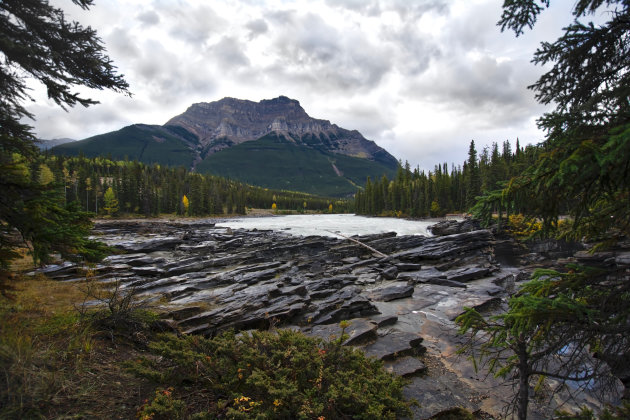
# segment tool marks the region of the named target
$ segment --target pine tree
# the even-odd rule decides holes
[[[466,206],[469,208],[473,206],[476,198],[481,192],[481,178],[479,166],[477,159],[477,153],[474,141],[472,139],[469,148],[467,164],[468,172],[466,182]]]
[[[86,106],[98,103],[73,92],[74,88],[81,86],[127,92],[128,85],[121,76],[117,75],[111,61],[104,53],[104,48],[94,30],[66,20],[63,11],[48,4],[47,0],[30,0],[27,5],[21,0],[0,1],[0,49],[3,59],[0,63],[0,162],[0,268],[6,268],[17,247],[29,245],[36,261],[47,261],[51,252],[60,252],[63,256],[80,254],[96,256],[89,248],[94,244],[84,239],[88,232],[89,221],[87,214],[78,212],[73,208],[64,208],[65,198],[60,196],[61,186],[54,182],[42,185],[21,171],[24,159],[33,162],[38,159],[31,127],[23,122],[23,118],[34,118],[21,103],[30,99],[26,79],[30,77],[44,84],[51,99],[64,108],[80,104]],[[89,8],[92,0],[73,0],[81,8]]]
[[[552,43],[544,42],[533,58],[536,64],[554,64],[531,88],[542,104],[556,103],[556,109],[540,118],[539,125],[548,131],[547,137],[541,148],[527,148],[521,153],[517,140],[517,156],[533,160],[531,167],[512,180],[503,194],[512,197],[528,216],[542,218],[547,233],[552,233],[562,210],[566,208],[573,217],[573,231],[567,237],[588,238],[599,243],[599,247],[613,244],[616,239],[630,236],[630,71],[630,1],[578,0],[572,8],[576,21],[564,29],[564,35]],[[507,376],[516,370],[518,374],[518,393],[514,402],[519,419],[527,418],[528,391],[534,377],[576,381],[587,387],[590,380],[609,378],[609,372],[624,372],[630,360],[630,285],[627,270],[611,262],[604,270],[569,266],[563,271],[540,271],[510,299],[508,312],[487,320],[471,309],[458,319],[463,331],[469,331],[476,337],[483,331],[481,359],[490,361],[491,372]],[[500,25],[521,34],[526,26],[532,28],[544,7],[533,0],[513,0],[505,3]],[[598,11],[605,3],[609,20],[600,26],[579,23],[577,19]],[[596,359],[589,357],[591,352],[598,354]],[[601,367],[604,361],[612,370]]]

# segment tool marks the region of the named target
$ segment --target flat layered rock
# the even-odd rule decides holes
[[[392,280],[396,278],[398,274],[398,268],[395,266],[390,266],[382,270],[381,275],[384,278],[388,280]]]
[[[379,328],[396,324],[399,318],[395,315],[380,315],[375,317],[371,318],[372,321],[376,322]]]
[[[425,281],[426,282],[424,283],[444,286],[461,288],[465,288],[467,287],[465,283],[461,283],[460,281],[452,280],[441,278],[430,278]]]
[[[307,315],[307,320],[311,321],[314,325],[337,323],[343,320],[373,315],[380,313],[370,299],[362,295],[359,288],[351,286],[343,289],[330,297],[324,301],[314,302],[313,306],[317,309],[312,313]]]
[[[469,266],[449,271],[445,273],[447,280],[462,282],[466,282],[472,280],[485,277],[490,273],[490,269],[485,267],[472,266]]]
[[[411,356],[420,354],[425,350],[421,343],[423,341],[422,337],[417,334],[399,331],[392,331],[387,334],[379,338],[373,343],[362,348],[366,355],[372,357],[383,360],[390,360],[405,356]]]
[[[421,283],[425,283],[432,279],[439,278],[446,279],[446,275],[442,272],[438,270],[434,267],[427,267],[420,270],[403,273],[399,275],[398,280],[403,280],[414,284]]]
[[[121,243],[116,246],[127,251],[131,251],[136,252],[140,251],[145,253],[157,251],[174,250],[176,246],[183,244],[183,239],[179,237],[163,237],[159,238],[151,239],[141,242]]]
[[[432,238],[432,240],[427,240],[420,246],[393,254],[391,257],[398,259],[403,262],[408,262],[415,263],[428,260],[436,260],[447,257],[464,254],[476,250],[491,246],[492,235],[489,230],[480,230],[476,231],[454,235]]]
[[[369,297],[374,301],[381,301],[386,302],[398,299],[406,298],[412,296],[414,292],[414,286],[404,283],[400,283],[376,289],[369,290]]]
[[[424,363],[418,359],[414,357],[410,356],[404,356],[406,357],[399,358],[393,361],[388,361],[384,363],[385,369],[389,372],[395,374],[399,376],[406,377],[412,376],[426,372],[426,367]]]
[[[372,320],[356,318],[349,321],[349,325],[345,330],[345,334],[349,336],[343,343],[343,345],[355,345],[371,341],[377,338],[378,323]],[[342,330],[338,324],[331,324],[329,325],[318,325],[311,328],[303,330],[307,335],[318,337],[326,341],[330,341],[340,338]]]

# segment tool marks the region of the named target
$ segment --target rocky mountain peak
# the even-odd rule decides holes
[[[327,120],[311,118],[297,100],[282,96],[272,99],[262,100],[258,102],[228,97],[213,102],[192,104],[184,113],[173,118],[166,123],[166,127],[173,126],[183,128],[197,137],[203,155],[208,155],[244,142],[257,140],[271,133],[276,133],[291,141],[310,148],[315,148],[345,155],[383,161],[395,166],[396,160],[373,142],[365,139],[358,131],[351,131],[341,128]]]
[[[166,123],[167,126],[180,126],[197,135],[201,144],[206,147],[219,138],[226,138],[236,144],[246,141],[255,140],[273,131],[302,132],[314,125],[313,121],[297,101],[284,96],[272,99],[256,102],[228,97],[214,102],[193,104],[182,114],[173,118]],[[330,125],[329,121],[320,121],[317,125]]]

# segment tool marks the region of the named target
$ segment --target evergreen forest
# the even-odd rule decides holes
[[[161,215],[199,216],[242,215],[247,214],[247,208],[270,209],[285,211],[347,212],[351,207],[351,201],[314,196],[306,193],[270,190],[215,176],[191,172],[182,167],[171,167],[154,164],[150,165],[135,161],[116,161],[103,157],[90,158],[84,157],[68,157],[47,155],[32,163],[30,169],[33,178],[41,183],[54,185],[66,204],[75,201],[82,210],[101,216],[134,216],[153,217]]]
[[[434,170],[426,172],[417,168],[412,170],[408,163],[400,164],[395,178],[390,180],[385,176],[375,180],[368,179],[365,189],[358,191],[355,196],[355,212],[361,215],[410,217],[414,218],[431,217],[441,217],[449,213],[467,213],[484,194],[502,188],[509,179],[519,175],[536,161],[541,151],[540,145],[528,145],[521,149],[518,138],[513,152],[509,140],[504,141],[500,148],[498,143],[493,143],[491,147],[484,147],[479,155],[475,142],[471,141],[467,160],[460,165],[448,164],[435,165]],[[498,204],[493,210],[500,210]]]

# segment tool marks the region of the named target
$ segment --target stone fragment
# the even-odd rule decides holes
[[[198,306],[190,306],[192,307],[187,307],[175,310],[168,313],[168,317],[172,318],[175,320],[182,320],[191,317],[200,313],[202,309]]]
[[[381,274],[384,278],[388,280],[392,280],[396,278],[398,274],[398,268],[395,266],[391,266],[382,270]]]
[[[426,367],[423,362],[415,357],[407,356],[400,358],[393,361],[386,361],[384,364],[385,369],[389,372],[403,377],[407,377],[426,372]]]
[[[387,326],[396,324],[397,320],[398,322],[398,317],[394,315],[382,315],[372,318],[372,320],[376,322],[379,328]]]
[[[348,337],[343,343],[343,345],[356,345],[370,341],[376,338],[377,336],[376,332],[379,324],[371,320],[356,318],[349,321],[349,325],[344,332]],[[342,331],[338,324],[330,324],[328,325],[315,325],[310,331],[306,331],[307,335],[315,336],[323,339],[329,341],[339,338]]]
[[[431,284],[445,286],[452,287],[465,288],[467,287],[465,283],[462,283],[458,281],[445,279],[443,278],[430,278],[426,280],[426,283]]]
[[[398,280],[403,280],[413,284],[421,283],[425,283],[432,279],[439,278],[446,279],[446,275],[442,272],[438,270],[434,267],[427,267],[420,270],[401,274],[398,276]]]
[[[149,252],[169,250],[174,250],[176,246],[177,246],[183,243],[183,239],[179,237],[170,237],[166,236],[148,240],[142,242],[122,243],[117,246],[128,251],[141,252],[149,253]]]
[[[416,334],[398,331],[390,331],[387,335],[380,337],[373,343],[364,347],[363,350],[368,356],[383,360],[389,360],[404,356],[413,356],[421,353],[425,350],[421,343],[424,339]]]
[[[370,298],[374,301],[381,301],[386,302],[398,299],[406,298],[412,296],[414,291],[414,286],[405,283],[401,284],[396,284],[377,289],[372,289],[369,293]]]
[[[485,277],[489,274],[490,270],[484,267],[470,266],[465,267],[450,271],[445,273],[447,279],[453,281],[464,282],[476,279]]]
[[[397,263],[396,266],[397,267],[399,272],[404,272],[417,271],[421,270],[422,266],[420,264],[406,263]]]

